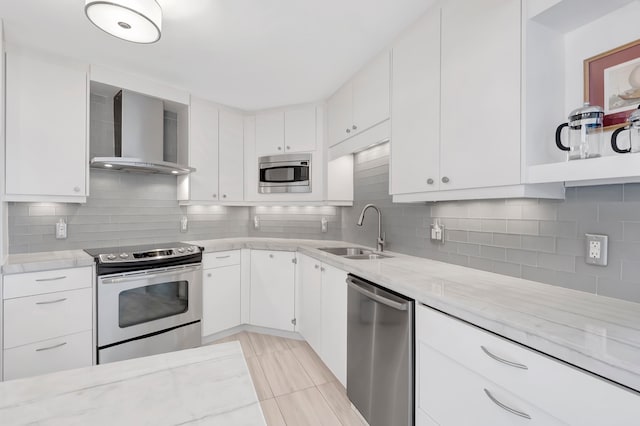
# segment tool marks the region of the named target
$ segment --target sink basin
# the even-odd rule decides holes
[[[371,250],[360,247],[330,247],[328,248],[319,248],[319,250],[332,254],[350,259],[359,260],[372,260],[393,257],[378,253]]]

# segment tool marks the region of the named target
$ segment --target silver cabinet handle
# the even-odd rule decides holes
[[[65,301],[68,298],[60,298],[62,299],[52,300],[53,301],[36,302],[36,305],[42,305],[53,304]]]
[[[443,183],[447,183],[451,180],[448,177],[444,176],[445,177],[441,177],[443,178],[441,179]]]
[[[289,150],[292,148],[290,146],[286,146],[286,149]]]
[[[520,411],[512,408],[506,405],[499,401],[485,388],[484,389],[485,393],[491,401],[503,409],[515,415],[531,420],[531,416],[526,413]]]
[[[80,187],[78,186],[76,186],[73,188],[74,192],[80,192]]]
[[[489,351],[486,347],[482,346],[480,346],[483,352],[491,358],[501,363],[517,368],[521,369],[528,370],[528,367],[526,365],[511,361],[502,358],[495,355]]]
[[[216,259],[224,259],[232,257],[230,256],[232,255],[227,255],[225,256],[216,256]]]
[[[208,273],[207,276],[208,277],[210,277],[208,278],[212,277],[212,273]]]
[[[427,179],[427,184],[431,185],[434,184],[434,180],[432,178],[428,178],[430,179]]]
[[[273,254],[269,254],[269,255],[270,258],[274,258],[274,255]]]
[[[355,130],[357,130],[358,127],[354,124],[353,126],[352,124],[352,129]]]
[[[315,269],[319,269],[319,265],[315,264],[317,265],[314,265]]]
[[[223,194],[223,198],[227,198],[227,195],[225,194]]]
[[[217,194],[215,192],[212,196],[213,198],[217,198]]]
[[[39,352],[40,351],[45,351],[55,349],[63,346],[67,344],[67,342],[64,342],[62,343],[48,347],[35,349],[35,351]]]
[[[66,276],[59,276],[57,277],[47,278],[37,279],[34,281],[39,282],[44,282],[61,280],[67,278]]]
[[[279,146],[278,145],[277,150],[282,150],[282,148],[283,147]]]
[[[351,129],[347,128],[346,131],[346,133],[350,133],[351,131]]]
[[[401,303],[384,297],[374,293],[364,288],[359,285],[356,279],[348,277],[346,281],[349,287],[357,291],[363,295],[377,302],[398,310],[405,311],[409,308],[407,303]]]
[[[320,270],[322,272],[324,272],[326,269],[323,267],[321,267]]]

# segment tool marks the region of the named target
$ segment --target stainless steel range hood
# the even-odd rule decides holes
[[[131,91],[121,90],[114,98],[114,157],[97,156],[91,159],[90,164],[92,168],[133,172],[180,175],[188,174],[196,170],[190,167],[165,160],[163,139],[164,125],[164,109],[162,100],[142,95]]]

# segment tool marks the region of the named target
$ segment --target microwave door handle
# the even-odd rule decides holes
[[[185,273],[194,271],[201,270],[201,266],[195,266],[173,269],[165,272],[155,273],[151,274],[143,272],[139,272],[121,275],[116,277],[106,278],[101,279],[102,284],[108,284],[121,283],[139,280],[142,279],[149,279],[174,275],[180,275]]]

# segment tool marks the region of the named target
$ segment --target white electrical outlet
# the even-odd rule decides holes
[[[65,221],[61,218],[55,226],[56,226],[56,239],[66,239],[67,237],[67,225]]]
[[[608,262],[608,236],[604,235],[590,234],[585,234],[586,244],[586,250],[585,263],[600,266],[606,266]]]
[[[180,221],[180,231],[183,232],[183,233],[188,231],[188,220],[187,216],[183,216]]]
[[[321,232],[324,233],[328,232],[328,221],[326,217],[322,217],[321,222]]]
[[[440,224],[438,219],[436,219],[432,225],[431,223],[430,232],[430,239],[433,241],[437,241],[444,244],[445,240],[444,236],[445,230],[444,225]]]

